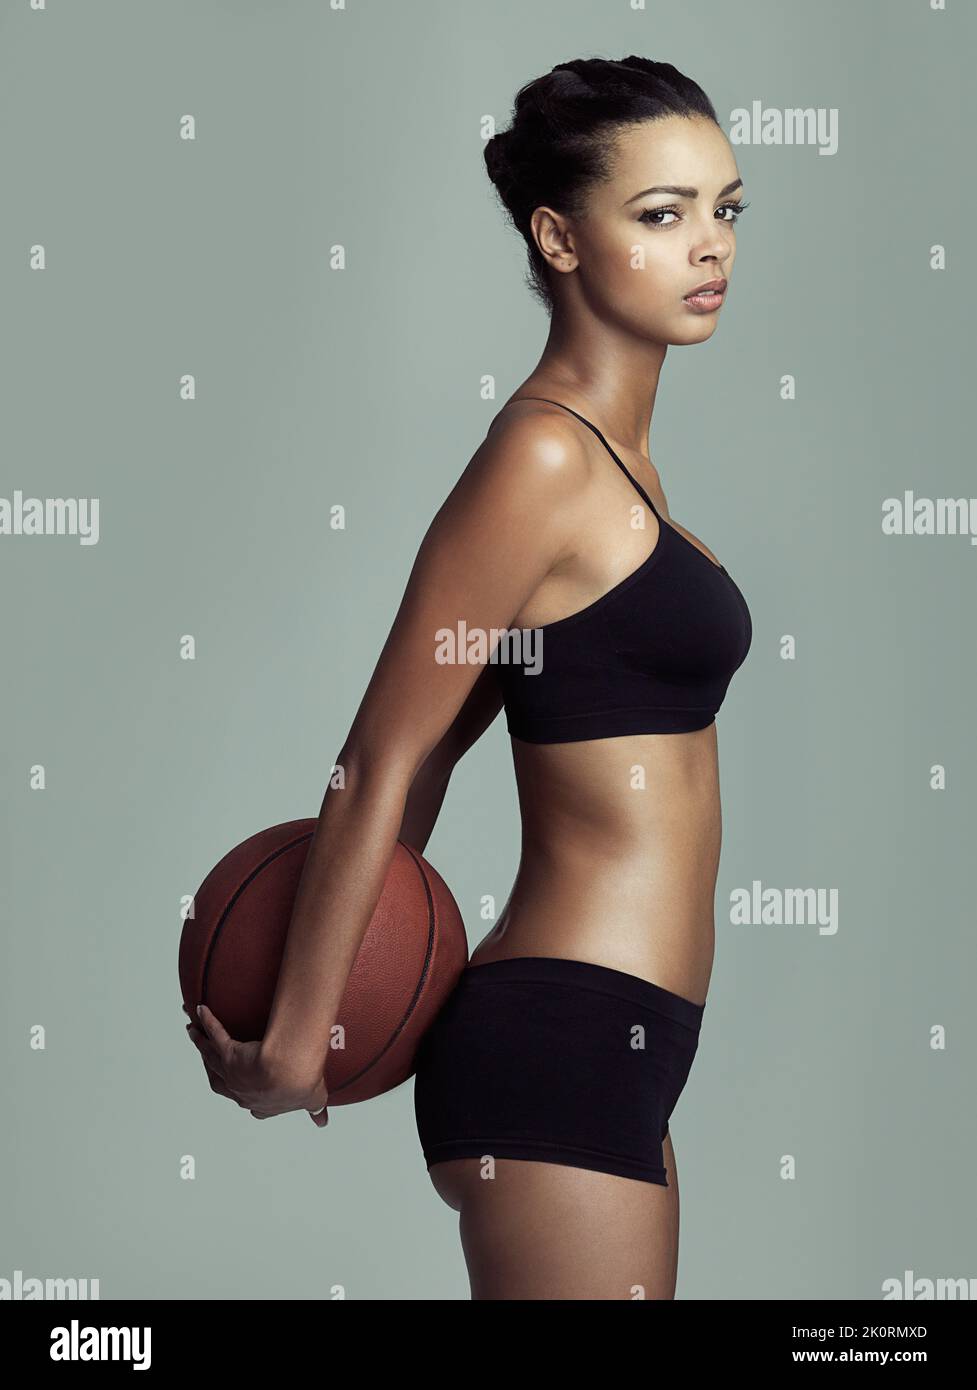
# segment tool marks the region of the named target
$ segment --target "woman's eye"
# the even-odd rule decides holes
[[[653,209],[647,209],[640,214],[639,220],[649,225],[657,227],[673,225],[657,219],[667,217],[680,218],[680,209],[673,207],[661,207]],[[748,205],[747,203],[726,203],[716,209],[717,213],[728,213],[730,216],[724,216],[718,219],[729,225],[735,224],[742,212]]]
[[[670,225],[665,223],[652,220],[665,216],[673,216],[677,215],[677,210],[668,208],[657,208],[655,209],[648,209],[641,213],[639,220],[654,226]]]

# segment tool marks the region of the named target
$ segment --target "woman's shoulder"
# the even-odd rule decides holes
[[[488,424],[487,435],[502,426],[509,427],[521,422],[532,422],[545,428],[549,423],[568,427],[561,432],[568,438],[576,438],[576,433],[572,427],[574,423],[573,417],[557,403],[538,396],[513,394],[504,402]]]
[[[558,494],[564,490],[568,496],[578,493],[590,473],[591,456],[581,432],[572,417],[555,405],[530,397],[514,397],[506,401],[489,423],[482,443],[468,466],[481,474],[532,490],[539,487],[547,488]]]

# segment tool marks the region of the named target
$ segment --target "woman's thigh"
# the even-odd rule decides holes
[[[599,1300],[672,1299],[675,1293],[679,1226],[679,1194],[674,1152],[669,1134],[662,1145],[668,1186],[560,1164],[506,1159],[488,1162],[467,1158],[433,1164],[430,1175],[439,1194],[460,1213],[459,1226],[473,1300]]]

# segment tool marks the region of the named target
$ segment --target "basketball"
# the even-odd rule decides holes
[[[365,1100],[395,1088],[413,1074],[416,1049],[468,962],[468,944],[459,908],[445,882],[421,854],[398,839],[380,898],[347,980],[325,1066],[329,1107]],[[317,820],[304,818],[277,825],[251,836],[226,854],[204,879],[184,920],[179,949],[179,977],[184,1003],[193,1019],[197,1003],[206,1004],[236,1041],[260,1041],[269,1017],[297,889]]]

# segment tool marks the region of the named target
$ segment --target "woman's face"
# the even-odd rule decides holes
[[[597,316],[625,326],[643,338],[668,344],[690,344],[707,340],[714,332],[725,295],[690,303],[686,297],[706,281],[730,279],[736,248],[735,219],[743,197],[737,168],[727,137],[711,119],[671,117],[627,127],[617,135],[609,179],[591,188],[582,218],[561,218],[559,227],[547,227],[554,240],[548,244],[572,253],[567,263],[577,281],[573,287]],[[562,291],[559,275],[553,274],[556,295]],[[551,266],[558,270],[560,258],[552,257]]]

